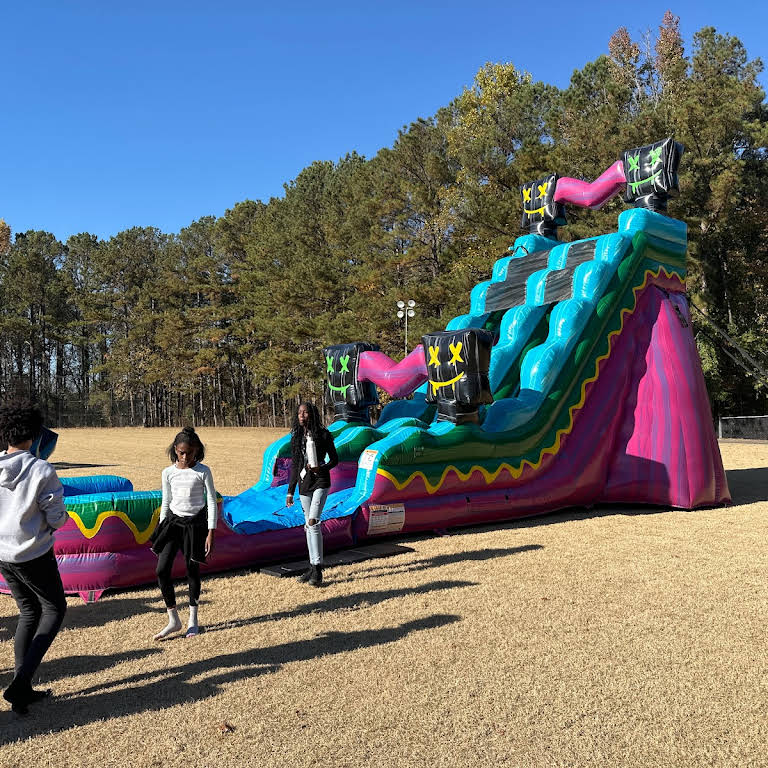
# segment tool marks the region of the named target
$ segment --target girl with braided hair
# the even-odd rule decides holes
[[[323,544],[320,520],[322,511],[331,486],[330,470],[337,466],[338,458],[331,433],[324,427],[317,408],[313,403],[305,402],[299,405],[296,412],[291,433],[291,452],[292,458],[286,506],[294,504],[294,492],[298,483],[300,499],[305,519],[305,529],[311,567],[299,577],[299,581],[318,587],[322,582]]]

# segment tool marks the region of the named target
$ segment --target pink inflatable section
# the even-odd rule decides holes
[[[159,516],[160,493],[136,492],[132,493],[97,494],[66,499],[70,519],[54,536],[54,548],[66,594],[78,594],[88,602],[97,600],[106,589],[130,587],[155,582],[157,558],[150,548],[149,538]],[[282,527],[276,521],[274,529],[251,535],[235,534],[221,519],[218,524],[214,552],[202,569],[204,574],[249,567],[284,558],[300,558],[306,556],[306,541],[303,527],[294,525]],[[324,542],[328,552],[352,545],[351,518],[333,518],[322,522]],[[185,572],[183,560],[179,553],[174,565],[173,578],[182,578]],[[0,576],[0,591],[8,593],[7,586]]]

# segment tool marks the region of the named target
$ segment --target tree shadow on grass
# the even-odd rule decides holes
[[[265,674],[275,673],[287,664],[312,660],[324,656],[349,652],[396,642],[415,632],[432,630],[460,621],[459,615],[437,614],[392,627],[345,632],[328,632],[311,639],[285,643],[265,648],[216,656],[169,669],[161,669],[135,674],[122,679],[84,689],[77,695],[55,698],[34,706],[27,718],[18,719],[10,711],[0,712],[0,744],[90,724],[106,717],[123,717],[202,700],[216,695],[223,686]]]
[[[377,605],[388,600],[414,595],[425,594],[435,591],[474,586],[478,586],[475,582],[465,581],[436,581],[414,587],[362,592],[349,595],[341,595],[303,605],[297,609],[241,619],[205,625],[203,629],[205,633],[226,630],[249,625],[294,618],[309,615],[316,612],[330,612],[338,610],[363,609]]]
[[[479,562],[523,553],[543,549],[543,545],[535,544],[517,546],[516,547],[498,548],[491,548],[440,555],[415,561],[410,563],[384,562],[380,565],[374,564],[368,567],[365,572],[355,575],[349,579],[353,581],[414,572],[459,563]],[[488,527],[499,527],[496,525]]]
[[[69,462],[63,461],[65,462],[51,462],[52,466],[57,470],[83,469],[84,468],[96,468],[119,466],[115,464],[91,463]]]
[[[768,500],[768,467],[763,467],[731,470],[726,471],[728,484],[732,497],[733,505],[744,505]]]
[[[145,612],[158,612],[164,609],[159,593],[156,597],[126,597],[109,595],[94,603],[86,604],[78,599],[74,600],[69,596],[67,611],[62,629],[80,629],[104,625],[113,621],[121,621]],[[11,615],[0,617],[0,641],[13,639],[18,617],[13,599],[10,595],[4,596],[0,595],[0,600],[7,599],[13,611]]]

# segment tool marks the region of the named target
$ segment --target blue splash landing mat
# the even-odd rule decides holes
[[[255,486],[235,497],[223,497],[222,516],[227,525],[235,532],[245,534],[252,534],[281,529],[304,526],[304,515],[297,495],[293,506],[285,507],[287,485],[281,485],[262,489]],[[329,495],[320,521],[350,516],[349,506],[342,502],[351,494],[354,489],[346,489]]]

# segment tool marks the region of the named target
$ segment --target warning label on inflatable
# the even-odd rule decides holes
[[[359,461],[359,468],[369,470],[373,468],[374,462],[377,455],[378,451],[370,449],[365,449]]]
[[[373,535],[400,532],[403,528],[405,519],[405,509],[404,504],[396,504],[392,505],[369,505],[369,514],[368,535]]]

